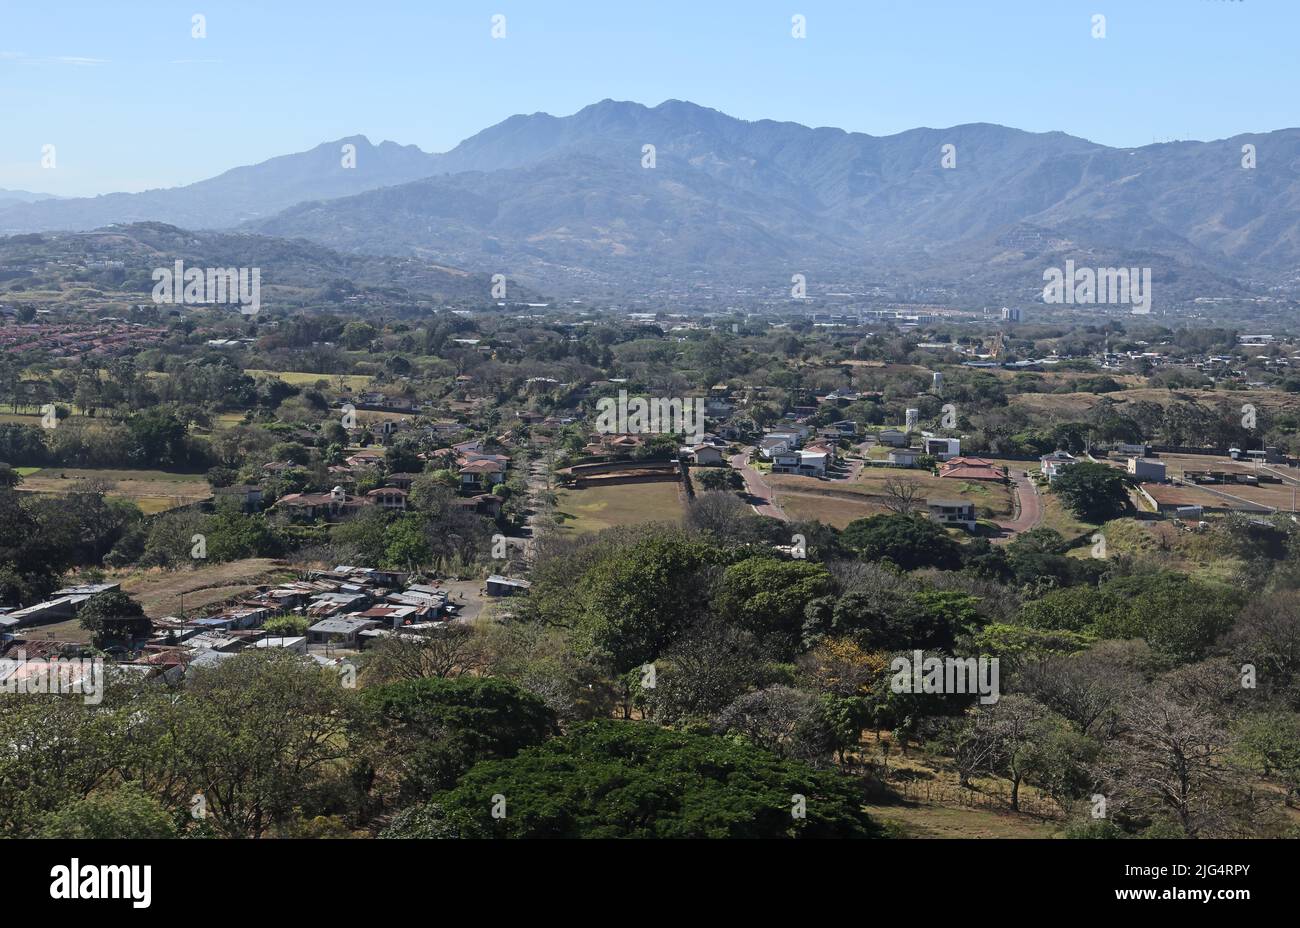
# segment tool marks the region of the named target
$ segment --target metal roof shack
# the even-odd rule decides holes
[[[500,596],[507,596],[528,591],[531,586],[529,581],[516,578],[511,578],[500,575],[490,575],[486,582],[486,590],[489,595]]]

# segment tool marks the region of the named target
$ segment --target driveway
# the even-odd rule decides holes
[[[1033,529],[1041,523],[1043,516],[1041,498],[1036,486],[1023,470],[1011,468],[1010,472],[1013,482],[1018,504],[1019,513],[1015,519],[996,522],[1003,530],[1004,534],[993,541],[997,542],[1007,542],[1020,533]]]
[[[789,521],[788,517],[775,501],[773,492],[763,480],[762,474],[749,463],[749,453],[743,453],[732,456],[729,463],[742,477],[749,503],[757,514],[774,518],[784,521]]]

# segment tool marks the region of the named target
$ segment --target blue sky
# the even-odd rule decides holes
[[[774,118],[885,135],[919,126],[993,122],[1034,131],[1061,130],[1110,145],[1132,146],[1178,138],[1215,138],[1300,125],[1297,55],[1299,0],[598,0],[313,0],[143,0],[37,3],[0,0],[0,187],[76,195],[177,185],[355,133],[440,151],[511,114],[543,111],[564,116],[605,97],[654,104],[670,98],[689,99],[745,119]],[[190,38],[193,13],[206,15],[207,38]],[[56,145],[56,169],[40,168],[42,145]],[[807,39],[791,38],[791,16],[806,16]],[[505,14],[507,37],[492,40],[490,19]],[[1095,12],[1106,15],[1106,39],[1090,36]]]

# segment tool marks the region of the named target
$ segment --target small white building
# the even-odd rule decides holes
[[[1132,457],[1127,460],[1127,473],[1140,481],[1149,482],[1163,482],[1166,478],[1166,464],[1161,461],[1138,457]]]
[[[938,438],[930,437],[925,439],[925,453],[932,456],[941,461],[946,461],[961,454],[960,445],[960,439],[952,438]]]
[[[923,452],[917,449],[905,448],[907,449],[896,449],[889,452],[887,459],[890,465],[910,468],[915,466],[918,459],[922,456]]]

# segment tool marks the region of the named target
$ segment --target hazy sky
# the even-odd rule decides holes
[[[1061,130],[1109,145],[1134,146],[1177,138],[1215,138],[1300,125],[1300,0],[589,0],[245,0],[35,2],[0,0],[0,187],[79,195],[177,185],[355,133],[440,151],[511,114],[543,111],[564,116],[605,97],[656,104],[670,98],[687,99],[745,119],[774,118],[885,135],[915,127],[989,121],[1033,131]],[[807,39],[790,37],[794,14],[806,16]],[[206,16],[207,38],[191,38],[194,13]],[[506,38],[491,38],[491,17],[506,16]],[[1092,16],[1106,15],[1106,38],[1092,38]],[[55,169],[41,168],[41,150],[55,144]]]

